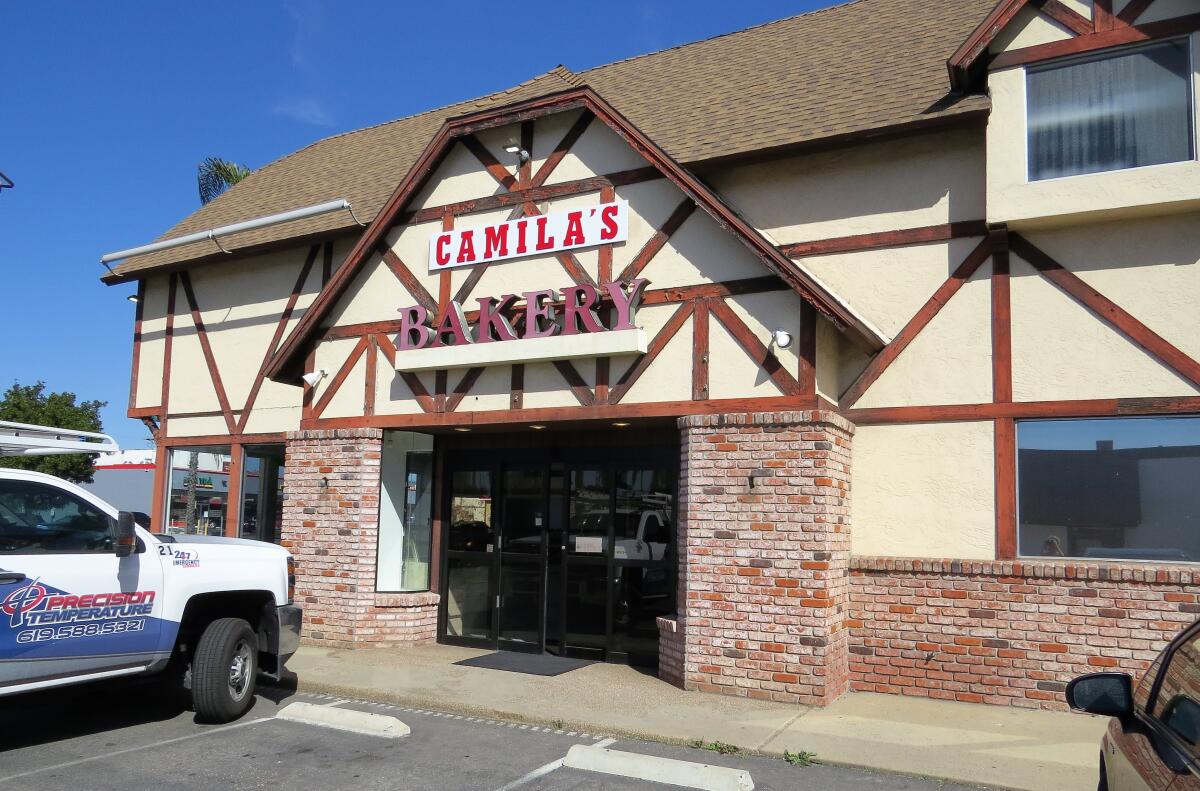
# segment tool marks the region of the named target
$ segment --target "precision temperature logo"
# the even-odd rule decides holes
[[[10,616],[10,627],[16,628],[24,624],[25,614],[35,610],[42,602],[48,594],[47,588],[36,579],[32,583],[11,592],[0,604],[0,610]]]

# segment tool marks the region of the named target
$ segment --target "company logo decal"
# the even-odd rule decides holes
[[[9,627],[20,630],[15,637],[18,644],[142,631],[147,623],[144,617],[152,615],[155,597],[155,591],[111,592],[77,595],[51,589],[37,580],[11,591],[0,603],[0,612],[9,616]]]
[[[198,568],[200,564],[198,553],[194,550],[185,550],[163,544],[160,544],[158,550],[160,555],[170,557],[173,566],[185,568]]]

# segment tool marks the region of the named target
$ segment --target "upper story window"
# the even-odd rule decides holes
[[[1191,65],[1187,39],[1159,43],[1042,67],[1027,71],[1028,177],[1030,181],[1190,160],[1193,156]]]

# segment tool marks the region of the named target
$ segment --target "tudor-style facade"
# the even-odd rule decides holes
[[[1084,419],[1200,415],[1200,320],[1189,306],[1200,292],[1194,68],[1198,20],[1177,2],[1050,0],[985,8],[947,52],[946,104],[962,111],[780,150],[768,145],[683,166],[622,111],[622,95],[605,71],[579,76],[562,68],[478,106],[441,114],[369,225],[229,244],[228,261],[190,251],[187,258],[123,264],[109,280],[139,282],[130,413],[155,427],[162,471],[173,453],[215,448],[229,455],[229,490],[200,511],[214,530],[286,541],[296,555],[309,639],[338,647],[434,640],[654,661],[662,678],[695,689],[820,704],[852,688],[1049,707],[1070,675],[1114,662],[1137,671],[1196,610],[1194,494],[1176,482],[1200,456],[1188,418],[1141,437],[1138,424],[1084,423]],[[1033,178],[1028,110],[1037,70],[1160,41],[1187,48],[1187,158]],[[437,328],[456,304],[473,325],[481,300],[545,291],[557,311],[594,287],[601,329],[612,327],[613,297],[643,287],[628,345],[538,352],[529,339],[493,340],[464,366],[451,340],[416,367],[398,336],[413,305]],[[442,233],[613,204],[627,204],[627,240],[434,271],[429,245]],[[1139,483],[1108,496],[1082,489],[1107,447]],[[156,484],[155,529],[179,522],[183,500],[164,472]],[[1124,516],[1056,512],[1047,502],[1091,499]],[[830,10],[850,30],[858,14],[895,12],[888,0]],[[528,334],[525,297],[508,301],[518,336]],[[1066,490],[1045,489],[1063,466]],[[776,25],[815,25],[803,16]]]

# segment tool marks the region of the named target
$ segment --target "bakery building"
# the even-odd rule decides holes
[[[1200,16],[1188,0],[964,0],[955,3],[861,0],[577,73],[561,66],[500,93],[322,140],[266,166],[164,234],[167,244],[118,257],[103,280],[138,287],[130,415],[146,420],[158,437],[152,520],[158,530],[178,520],[171,474],[194,453],[229,459],[221,503],[205,513],[229,535],[276,536],[296,554],[308,641],[343,648],[433,641],[651,665],[665,681],[693,689],[821,705],[852,689],[1028,706],[1059,707],[1065,680],[1099,666],[1139,670],[1200,608],[1200,312],[1200,182],[1196,119]]]

